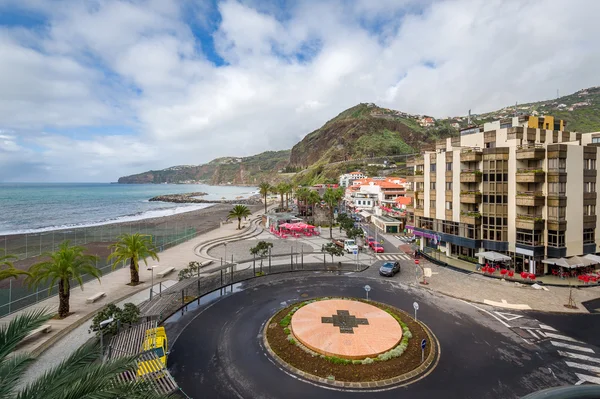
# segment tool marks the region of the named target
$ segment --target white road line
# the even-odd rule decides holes
[[[550,341],[552,345],[568,349],[584,352],[591,353],[596,353],[590,348],[572,345],[560,342],[552,341]]]
[[[561,340],[573,342],[578,343],[584,343],[580,341],[570,337],[558,334],[551,333],[549,332],[545,332],[545,335],[548,337]]]
[[[583,383],[584,382],[588,382],[600,385],[600,378],[576,373],[576,375],[579,379],[579,381],[574,385],[579,385]]]
[[[550,326],[544,324],[540,324],[540,328],[547,330],[554,331],[556,332],[557,330]]]
[[[540,338],[531,330],[527,329],[526,331],[527,331],[536,339]]]
[[[473,304],[463,300],[460,300],[463,302],[479,310],[488,314],[493,317],[505,326],[505,327],[510,328],[510,325],[509,325],[504,321],[492,313]]]
[[[558,354],[562,356],[571,358],[576,359],[593,362],[600,363],[600,359],[580,354],[562,351],[558,350]]]
[[[585,364],[578,363],[566,361],[564,362],[570,367],[583,369],[594,373],[600,373],[600,367],[594,366],[592,366]]]

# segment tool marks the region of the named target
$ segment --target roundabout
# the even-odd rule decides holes
[[[400,395],[417,399],[427,399],[442,396],[450,398],[519,398],[536,390],[570,382],[559,369],[564,368],[555,352],[545,352],[538,347],[524,345],[523,340],[494,320],[464,302],[392,281],[361,274],[342,276],[320,273],[300,273],[264,277],[245,282],[238,292],[215,299],[182,315],[176,315],[164,323],[171,341],[169,369],[180,387],[190,398],[345,398],[354,396],[364,398],[396,398]],[[367,347],[372,360],[388,352],[402,342],[406,335],[403,329],[379,341],[375,336],[388,328],[377,320],[394,320],[387,308],[405,316],[404,321],[413,335],[406,350],[398,357],[365,365],[353,355],[363,356]],[[424,370],[399,370],[402,364],[409,363],[413,357],[417,366],[421,363],[421,341],[425,337],[428,351],[439,342],[440,352]],[[277,342],[266,341],[266,337],[274,330],[280,331],[286,348],[298,350],[306,356],[303,369],[283,352],[277,352]],[[364,344],[354,345],[355,351],[348,352],[344,347],[352,347],[350,336],[360,337],[361,331],[379,325],[381,329],[372,331],[363,341],[379,342],[370,347]],[[386,375],[384,379],[397,381],[391,384],[382,383],[383,368],[370,375],[365,367],[374,365],[394,370],[396,377]],[[289,334],[297,334],[297,343],[313,347],[314,357],[286,339]],[[409,313],[415,300],[420,304],[418,322]],[[365,281],[373,288],[369,295],[370,301],[356,300],[364,295]],[[297,306],[286,327],[279,323]],[[332,301],[349,298],[355,304]],[[422,333],[415,326],[425,322]],[[333,338],[332,331],[337,331],[338,342]],[[344,360],[331,361],[320,356]],[[426,363],[431,352],[425,352]],[[431,338],[419,335],[431,333]],[[314,301],[301,307],[297,305]]]

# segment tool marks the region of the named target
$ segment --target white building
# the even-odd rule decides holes
[[[339,183],[340,187],[349,187],[355,180],[362,179],[366,178],[366,176],[363,172],[357,171],[341,175],[339,179]]]

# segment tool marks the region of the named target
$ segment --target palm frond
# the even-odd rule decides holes
[[[6,359],[0,363],[0,398],[8,398],[14,394],[18,382],[26,368],[35,360],[28,354],[18,354]]]
[[[0,327],[0,362],[3,362],[4,360],[29,333],[39,327],[53,315],[48,313],[46,309],[39,309],[18,315],[6,325]]]

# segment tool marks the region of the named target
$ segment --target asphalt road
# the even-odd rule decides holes
[[[566,366],[563,358],[546,338],[538,341],[524,338],[529,325],[539,326],[539,322],[528,315],[517,315],[517,320],[506,322],[490,308],[477,305],[479,309],[467,303],[407,285],[400,276],[384,279],[377,275],[378,262],[365,273],[342,276],[312,273],[271,276],[251,281],[242,286],[242,291],[225,296],[187,313],[166,324],[171,341],[169,368],[182,389],[192,398],[346,398],[350,397],[373,398],[477,398],[516,398],[543,388],[576,383],[580,378],[572,369]],[[278,310],[293,302],[316,296],[364,296],[363,286],[367,283],[372,287],[370,298],[410,311],[415,300],[421,304],[418,317],[429,326],[439,340],[441,347],[441,359],[435,370],[424,379],[408,386],[381,392],[346,392],[327,389],[302,381],[283,372],[266,356],[259,343],[262,326]],[[590,350],[598,352],[597,348],[587,345]],[[508,325],[518,322],[520,327]]]

